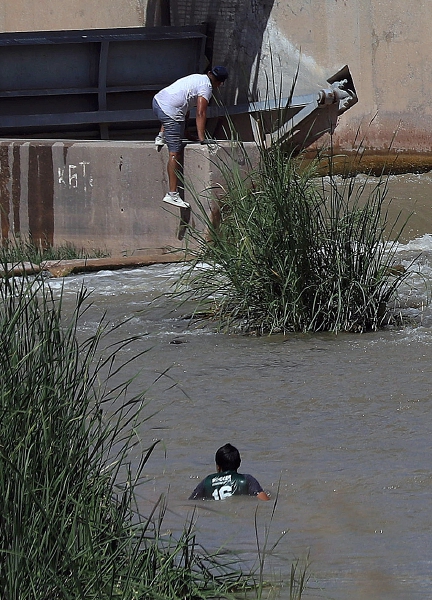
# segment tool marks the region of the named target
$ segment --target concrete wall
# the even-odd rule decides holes
[[[432,3],[427,0],[420,0],[409,5],[401,0],[382,1],[376,0],[292,0],[274,7],[267,29],[268,41],[273,47],[277,46],[283,55],[290,47],[301,48],[303,58],[302,62],[313,78],[317,71],[324,75],[342,63],[348,63],[354,78],[360,102],[341,119],[337,137],[341,147],[350,148],[358,126],[361,126],[361,136],[365,137],[364,146],[376,150],[387,150],[392,142],[394,148],[409,151],[431,152],[432,148],[432,109],[430,101],[432,90],[432,72],[429,66],[429,59],[432,49],[432,40],[429,29],[432,18]]]
[[[297,66],[300,62],[300,74],[296,93],[305,93],[325,84],[325,79],[345,64],[349,64],[359,96],[359,104],[343,116],[336,133],[335,143],[344,149],[351,149],[358,129],[366,147],[375,150],[386,150],[390,147],[406,151],[432,152],[432,109],[430,99],[432,92],[432,71],[429,66],[432,44],[429,28],[432,18],[432,3],[428,0],[420,0],[408,6],[401,0],[291,0],[287,2],[276,2],[272,0],[221,0],[216,3],[212,0],[201,0],[199,9],[195,9],[193,0],[179,0],[173,4],[180,7],[176,14],[175,24],[191,23],[196,18],[203,18],[203,12],[210,21],[214,20],[217,36],[214,61],[226,63],[234,73],[229,94],[231,99],[242,95],[246,75],[252,90],[265,92],[269,74],[275,72],[276,85],[282,72],[284,93],[288,92]],[[223,27],[221,14],[230,15]]]
[[[199,24],[206,21],[215,41],[209,52],[214,63],[223,63],[230,67],[233,76],[225,90],[225,99],[230,102],[244,100],[248,87],[255,93],[265,94],[267,76],[271,71],[271,61],[276,72],[282,71],[284,92],[288,90],[298,62],[301,66],[297,93],[311,92],[323,86],[325,79],[345,64],[349,64],[361,101],[342,117],[335,141],[343,148],[351,149],[356,131],[360,127],[365,147],[385,151],[389,146],[408,151],[432,152],[432,120],[431,116],[432,74],[429,64],[432,47],[432,37],[429,30],[432,19],[432,1],[420,0],[408,5],[401,0],[293,0],[286,2],[262,0],[170,0],[171,11],[167,18],[168,0],[103,0],[76,0],[72,3],[61,0],[3,0],[0,6],[0,30],[4,31],[157,25],[169,19],[172,25]]]
[[[162,199],[167,190],[166,166],[168,154],[165,147],[159,154],[151,142],[71,142],[2,140],[0,144],[0,175],[1,227],[3,240],[30,233],[35,244],[60,246],[70,243],[78,248],[108,250],[112,256],[165,253],[194,243],[187,226],[205,232],[207,218],[217,217],[214,200],[221,188],[223,165],[233,165],[242,170],[248,169],[245,154],[238,148],[222,142],[216,150],[195,143],[185,148],[185,173],[186,187],[185,198],[191,204],[192,210],[180,210],[163,203]],[[249,144],[250,157],[254,161],[255,145]],[[204,213],[199,210],[197,201],[204,205]]]
[[[70,2],[63,0],[41,0],[37,2],[33,0],[3,0],[0,4],[0,32],[67,29],[124,27],[144,25],[145,21],[145,8],[146,0],[105,0],[101,2],[97,0],[77,0]]]
[[[288,94],[296,68],[300,66],[296,94],[311,93],[325,86],[327,78],[345,64],[349,64],[360,102],[341,117],[334,141],[337,150],[352,150],[356,134],[364,147],[374,152],[386,151],[390,147],[407,152],[432,153],[432,71],[429,66],[432,43],[429,26],[432,21],[432,1],[420,0],[407,6],[402,0],[293,0],[284,3],[273,0],[106,0],[76,0],[72,4],[63,0],[3,0],[0,5],[0,31],[20,31],[119,27],[168,24],[179,26],[206,23],[213,42],[206,47],[209,60],[227,65],[232,73],[228,83],[222,90],[227,103],[243,102],[249,95],[262,97],[275,85],[277,93]],[[165,252],[167,248],[184,246],[189,236],[180,226],[179,211],[166,209],[161,201],[167,187],[165,170],[166,148],[158,155],[150,143],[35,141],[4,140],[0,144],[0,194],[2,239],[30,231],[36,241],[58,244],[68,242],[87,248],[109,249],[112,254],[130,254],[138,252]],[[199,193],[217,183],[219,176],[207,148],[186,148],[186,174]],[[201,227],[193,213],[182,217]],[[242,157],[229,158],[241,166]]]

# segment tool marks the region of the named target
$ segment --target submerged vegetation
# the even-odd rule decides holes
[[[164,503],[148,507],[146,516],[139,509],[135,489],[143,481],[145,464],[157,442],[146,447],[138,435],[139,428],[146,419],[142,410],[146,408],[144,394],[133,395],[130,391],[131,381],[119,385],[116,352],[133,341],[129,339],[100,351],[107,343],[107,325],[103,320],[89,337],[80,341],[77,324],[88,308],[86,290],[78,293],[75,309],[65,318],[63,296],[55,299],[45,282],[24,278],[3,280],[0,289],[0,490],[2,500],[0,527],[0,595],[9,600],[44,600],[177,599],[232,598],[242,590],[262,594],[262,585],[257,587],[253,577],[244,575],[234,560],[207,553],[197,545],[192,524],[187,524],[180,536],[161,534]],[[305,576],[300,574],[300,583],[292,581],[292,597],[300,598]],[[132,453],[141,457],[136,466],[132,460]]]
[[[287,154],[280,145],[276,144],[269,149],[260,149],[260,165],[246,176],[230,162],[218,164],[225,182],[220,200],[221,218],[217,225],[209,218],[203,201],[196,197],[205,230],[192,230],[191,252],[195,254],[191,266],[183,275],[180,282],[183,294],[200,302],[198,310],[216,319],[222,328],[258,333],[325,331],[343,331],[362,332],[376,329],[388,323],[390,318],[389,304],[405,277],[404,271],[393,269],[398,238],[397,223],[389,224],[384,202],[387,194],[386,178],[381,178],[371,187],[365,179],[348,178],[341,184],[332,176],[317,178],[313,164],[305,168],[300,159]],[[386,239],[389,229],[392,242]]]

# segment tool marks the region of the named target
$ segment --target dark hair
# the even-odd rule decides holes
[[[215,461],[217,466],[221,468],[222,471],[227,471],[229,470],[236,471],[239,467],[241,463],[240,453],[235,447],[228,443],[223,446],[217,450],[215,457]]]
[[[211,72],[217,80],[223,82],[227,79],[228,79],[228,73],[227,69],[223,66],[216,66],[211,69]]]

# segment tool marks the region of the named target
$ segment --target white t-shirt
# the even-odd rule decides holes
[[[212,95],[212,85],[208,75],[193,74],[179,79],[172,84],[158,92],[155,96],[157,102],[164,113],[176,121],[183,121],[187,113],[191,107],[196,106],[198,96],[202,96],[209,102]]]

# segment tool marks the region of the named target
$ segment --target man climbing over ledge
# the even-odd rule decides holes
[[[207,115],[207,107],[209,103],[214,89],[218,89],[228,78],[228,70],[222,66],[216,66],[205,74],[193,74],[179,79],[172,84],[158,92],[153,99],[153,111],[161,123],[162,127],[155,141],[156,147],[160,147],[167,143],[169,154],[167,169],[168,176],[169,192],[163,197],[163,202],[182,208],[189,208],[189,204],[183,201],[178,190],[178,171],[182,169],[184,154],[184,146],[182,141],[189,112],[192,107],[196,106],[196,123],[198,139],[201,143],[205,143],[205,131]]]

